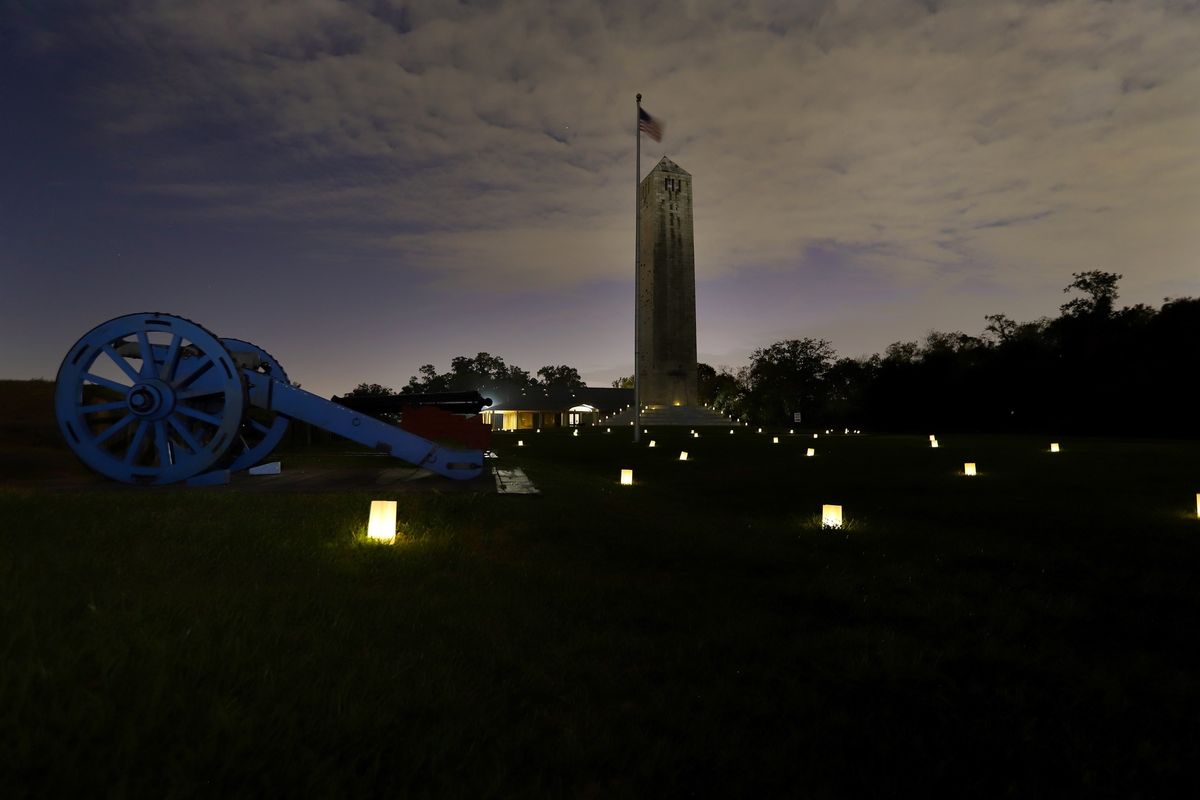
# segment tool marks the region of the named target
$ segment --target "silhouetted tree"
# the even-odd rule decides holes
[[[558,366],[545,366],[537,370],[537,374],[543,387],[549,389],[562,389],[573,390],[586,387],[576,368],[565,365]]]
[[[348,396],[388,396],[396,394],[395,390],[389,387],[376,383],[361,383],[348,393]]]
[[[1127,381],[1137,387],[1137,404],[1129,411],[1140,421],[1157,423],[1154,432],[1174,434],[1189,433],[1193,435],[1200,433],[1200,415],[1196,415],[1195,376],[1200,375],[1200,298],[1166,299],[1160,310],[1140,331],[1139,348],[1141,355],[1135,380]]]
[[[452,358],[450,371],[440,374],[432,364],[426,364],[419,368],[419,376],[412,376],[402,392],[424,393],[474,390],[495,398],[504,397],[539,386],[528,372],[518,367],[507,365],[502,358],[485,352],[481,352],[473,357],[460,356]]]
[[[822,339],[803,338],[779,341],[765,348],[759,348],[752,353],[746,385],[748,410],[756,420],[778,424],[790,420],[794,412],[814,412],[824,404],[824,378],[832,363],[835,354],[829,342]]]
[[[711,389],[711,399],[705,400],[701,394],[701,402],[707,402],[715,410],[723,414],[732,416],[737,420],[745,419],[747,412],[747,391],[748,369],[744,367],[736,374],[730,371],[729,367],[722,366],[712,378]]]
[[[1000,340],[991,342],[987,358],[980,367],[982,374],[978,383],[981,401],[987,409],[977,422],[976,427],[999,431],[1040,429],[1044,427],[1059,367],[1058,351],[1047,334],[1050,320],[1042,319],[1033,322],[1013,323]]]
[[[867,420],[867,398],[870,387],[877,378],[882,361],[877,354],[863,359],[843,358],[836,360],[825,375],[825,403],[819,414],[811,419],[805,418],[806,423],[815,423],[819,426],[852,427],[861,427]]]
[[[989,337],[993,344],[1002,344],[1010,340],[1019,326],[1017,322],[1010,319],[1004,314],[994,314],[984,316],[989,323],[985,329],[985,337]]]
[[[914,341],[907,342],[894,342],[886,347],[883,362],[893,365],[905,365],[915,363],[921,359],[921,348],[919,343]]]
[[[401,389],[401,393],[430,393],[447,391],[450,379],[449,374],[443,375],[438,373],[435,366],[431,364],[425,364],[418,368],[418,376],[412,376],[406,386]]]
[[[1063,291],[1084,293],[1059,307],[1062,314],[1050,323],[1047,332],[1057,353],[1058,368],[1053,376],[1046,402],[1044,420],[1048,425],[1064,430],[1095,430],[1107,417],[1109,426],[1113,424],[1114,411],[1124,405],[1126,389],[1113,379],[1114,373],[1124,372],[1122,351],[1125,338],[1113,307],[1117,294],[1119,274],[1096,271],[1073,273],[1073,280]]]
[[[1086,296],[1073,299],[1059,307],[1064,317],[1076,317],[1097,315],[1105,317],[1111,316],[1117,295],[1117,284],[1124,275],[1096,270],[1073,273],[1073,280],[1062,292],[1078,291]]]
[[[697,364],[697,395],[698,401],[702,404],[711,404],[716,395],[716,385],[717,373],[716,369],[709,365],[701,362]]]

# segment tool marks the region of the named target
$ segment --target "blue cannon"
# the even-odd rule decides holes
[[[452,479],[470,479],[482,474],[484,449],[446,445],[292,386],[280,363],[262,348],[238,339],[219,338],[191,320],[167,314],[139,313],[118,317],[93,328],[70,349],[57,374],[55,409],[59,426],[70,448],[92,469],[115,480],[135,484],[162,485],[247,469],[262,462],[281,441],[291,420],[299,420]],[[460,425],[480,425],[455,418]]]

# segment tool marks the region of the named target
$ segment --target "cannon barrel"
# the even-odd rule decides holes
[[[406,410],[421,407],[432,407],[452,413],[463,414],[478,414],[482,408],[492,405],[492,399],[483,397],[477,390],[458,392],[430,393],[425,394],[409,393],[390,395],[358,395],[334,396],[331,401],[350,409],[374,416],[401,413]]]

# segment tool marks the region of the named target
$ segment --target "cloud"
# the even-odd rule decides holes
[[[751,269],[804,270],[812,248],[838,251],[871,273],[902,283],[988,281],[1033,291],[1062,286],[1068,272],[1096,268],[1124,271],[1133,285],[1155,286],[1194,280],[1200,244],[1200,47],[1200,17],[1185,3],[1021,2],[694,2],[675,4],[567,2],[413,3],[319,0],[281,4],[218,0],[202,4],[135,0],[93,6],[75,29],[38,33],[43,51],[87,44],[106,51],[110,66],[86,85],[92,117],[117,147],[137,153],[135,190],[189,198],[196,214],[273,217],[377,251],[400,268],[435,274],[443,282],[514,287],[625,279],[631,246],[633,93],[669,126],[662,146],[644,141],[644,170],[664,151],[695,175],[698,272],[707,280]]]

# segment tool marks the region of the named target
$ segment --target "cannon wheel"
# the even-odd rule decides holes
[[[242,424],[227,455],[227,459],[232,458],[228,466],[231,471],[240,471],[256,465],[265,460],[281,441],[288,429],[289,418],[275,412],[248,406]],[[259,372],[285,384],[289,382],[286,372],[275,358],[261,347],[247,341],[223,337],[220,342],[241,363],[243,368]],[[251,355],[254,363],[247,365],[242,359],[243,354]]]
[[[245,384],[232,357],[215,336],[194,322],[173,315],[142,313],[117,317],[91,330],[72,347],[59,369],[54,404],[59,425],[71,449],[92,469],[118,481],[161,485],[181,481],[208,470],[222,458],[235,440],[247,404]]]

